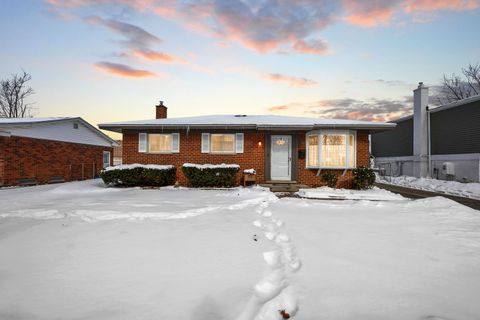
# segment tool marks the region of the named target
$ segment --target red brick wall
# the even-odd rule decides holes
[[[37,139],[18,137],[0,137],[0,149],[3,162],[3,179],[4,185],[16,185],[19,179],[35,179],[40,183],[47,183],[50,178],[56,176],[61,176],[67,181],[89,179],[98,175],[103,165],[103,151],[110,151],[112,154],[113,148],[48,140]],[[0,171],[0,186],[1,184],[2,174]]]
[[[237,177],[239,183],[242,175],[241,172],[245,169],[254,168],[257,172],[257,183],[265,183],[267,177],[265,177],[265,140],[268,135],[263,132],[245,132],[244,137],[244,153],[231,155],[217,155],[201,153],[201,132],[191,131],[188,135],[184,132],[180,132],[180,153],[176,154],[150,154],[138,152],[138,132],[127,132],[123,134],[123,164],[137,163],[146,164],[158,164],[175,165],[177,168],[177,178],[180,184],[186,185],[187,181],[182,172],[182,166],[184,163],[215,164],[223,163],[232,164],[239,164],[241,168],[240,172]],[[319,186],[324,184],[320,177],[316,176],[317,170],[309,170],[305,169],[305,159],[297,159],[296,172],[296,181],[299,183],[314,186]],[[357,131],[357,166],[367,166],[369,162],[368,145],[368,131]],[[351,187],[353,175],[349,169],[345,176],[339,177],[339,187]],[[293,155],[297,155],[299,150],[305,150],[305,132],[295,134],[297,141],[297,150],[294,150]],[[343,170],[338,170],[339,175],[343,174]],[[259,140],[263,145],[258,145]]]
[[[124,133],[122,143],[123,151],[122,160],[124,164],[138,163],[145,164],[158,164],[175,165],[177,169],[177,178],[180,184],[186,185],[187,181],[182,171],[182,167],[184,163],[210,164],[218,164],[222,163],[231,164],[238,164],[241,168],[240,173],[245,169],[253,168],[257,170],[257,181],[265,182],[264,173],[264,155],[265,135],[261,132],[244,132],[244,153],[227,155],[211,154],[201,153],[201,132],[189,132],[188,136],[185,132],[180,132],[180,153],[172,154],[151,154],[138,152],[138,132]],[[238,174],[237,179],[239,183],[243,174]],[[262,145],[258,146],[260,140]]]

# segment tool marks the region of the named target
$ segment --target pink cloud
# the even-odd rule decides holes
[[[478,1],[474,0],[406,0],[403,5],[405,12],[410,13],[414,13],[420,11],[434,11],[445,10],[456,11],[473,10],[478,9],[479,5]]]
[[[117,76],[123,77],[136,78],[155,77],[159,76],[156,73],[146,70],[135,69],[129,66],[122,64],[113,63],[104,61],[93,64],[95,67],[106,73]]]
[[[132,55],[142,59],[153,61],[157,61],[165,63],[179,63],[183,64],[187,62],[182,58],[167,54],[158,51],[150,50],[132,50]]]
[[[272,73],[264,75],[264,78],[270,81],[275,82],[282,82],[287,84],[292,87],[306,87],[313,86],[319,84],[315,81],[310,79],[284,75],[277,73]]]

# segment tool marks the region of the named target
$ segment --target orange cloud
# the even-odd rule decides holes
[[[137,78],[154,77],[158,76],[156,73],[146,70],[135,69],[131,67],[126,65],[103,61],[94,64],[95,67],[106,73],[113,75],[122,77]]]
[[[158,61],[166,63],[187,63],[184,59],[170,55],[161,52],[150,50],[133,50],[132,53],[135,56],[144,59],[154,61]]]
[[[282,82],[286,83],[292,87],[307,87],[316,85],[317,83],[316,81],[309,79],[290,76],[284,75],[277,73],[271,73],[264,76],[267,80],[275,82]]]
[[[324,55],[328,53],[329,52],[328,47],[326,41],[320,40],[311,40],[307,42],[308,41],[302,40],[297,40],[293,45],[293,49],[297,52],[302,53],[313,54]]]
[[[374,27],[380,24],[387,24],[392,18],[393,14],[393,10],[389,8],[380,8],[364,13],[357,13],[349,15],[345,17],[345,21],[353,25],[364,27]]]
[[[447,10],[456,11],[473,10],[478,9],[479,5],[478,1],[474,0],[406,0],[403,5],[405,12],[410,13],[421,11],[430,11]]]

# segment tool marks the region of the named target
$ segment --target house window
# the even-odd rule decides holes
[[[307,168],[354,168],[356,164],[356,135],[354,131],[347,131],[335,130],[323,131],[307,133]]]
[[[234,153],[235,151],[235,134],[211,134],[211,152],[214,153]]]
[[[180,137],[179,133],[164,134],[148,133],[139,133],[138,151],[142,153],[178,153],[180,146]]]
[[[236,154],[244,152],[244,133],[221,134],[201,133],[201,153],[224,154]]]
[[[319,152],[318,145],[318,134],[314,134],[312,135],[308,135],[308,144],[307,142],[308,148],[308,152],[307,150],[308,155],[307,162],[307,166],[312,167],[317,167],[318,165],[318,156]]]
[[[173,140],[171,134],[148,134],[148,152],[153,153],[171,153],[172,151],[172,144]]]
[[[103,168],[109,167],[110,165],[110,159],[111,153],[108,151],[103,151]]]

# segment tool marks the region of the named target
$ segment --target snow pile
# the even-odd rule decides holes
[[[304,198],[325,199],[348,200],[375,200],[379,201],[402,200],[407,200],[400,195],[375,187],[371,189],[365,190],[337,189],[332,188],[328,187],[320,187],[313,189],[300,189],[297,193],[297,195]]]
[[[246,169],[242,171],[246,174],[256,174],[256,170],[252,168],[250,169]]]
[[[402,186],[417,189],[442,193],[469,198],[480,199],[480,183],[462,183],[454,181],[449,181],[426,178],[419,178],[407,176],[400,176],[398,177],[377,177],[378,182]]]
[[[183,167],[192,167],[197,168],[201,170],[206,169],[210,169],[229,168],[237,168],[241,167],[237,164],[224,164],[226,163],[218,164],[197,164],[189,163],[185,163],[184,162]]]
[[[104,169],[104,171],[121,170],[125,170],[139,168],[149,169],[164,170],[168,170],[174,168],[174,166],[172,165],[161,165],[147,164],[147,165],[135,163],[136,164],[125,164],[114,166],[110,166]]]

